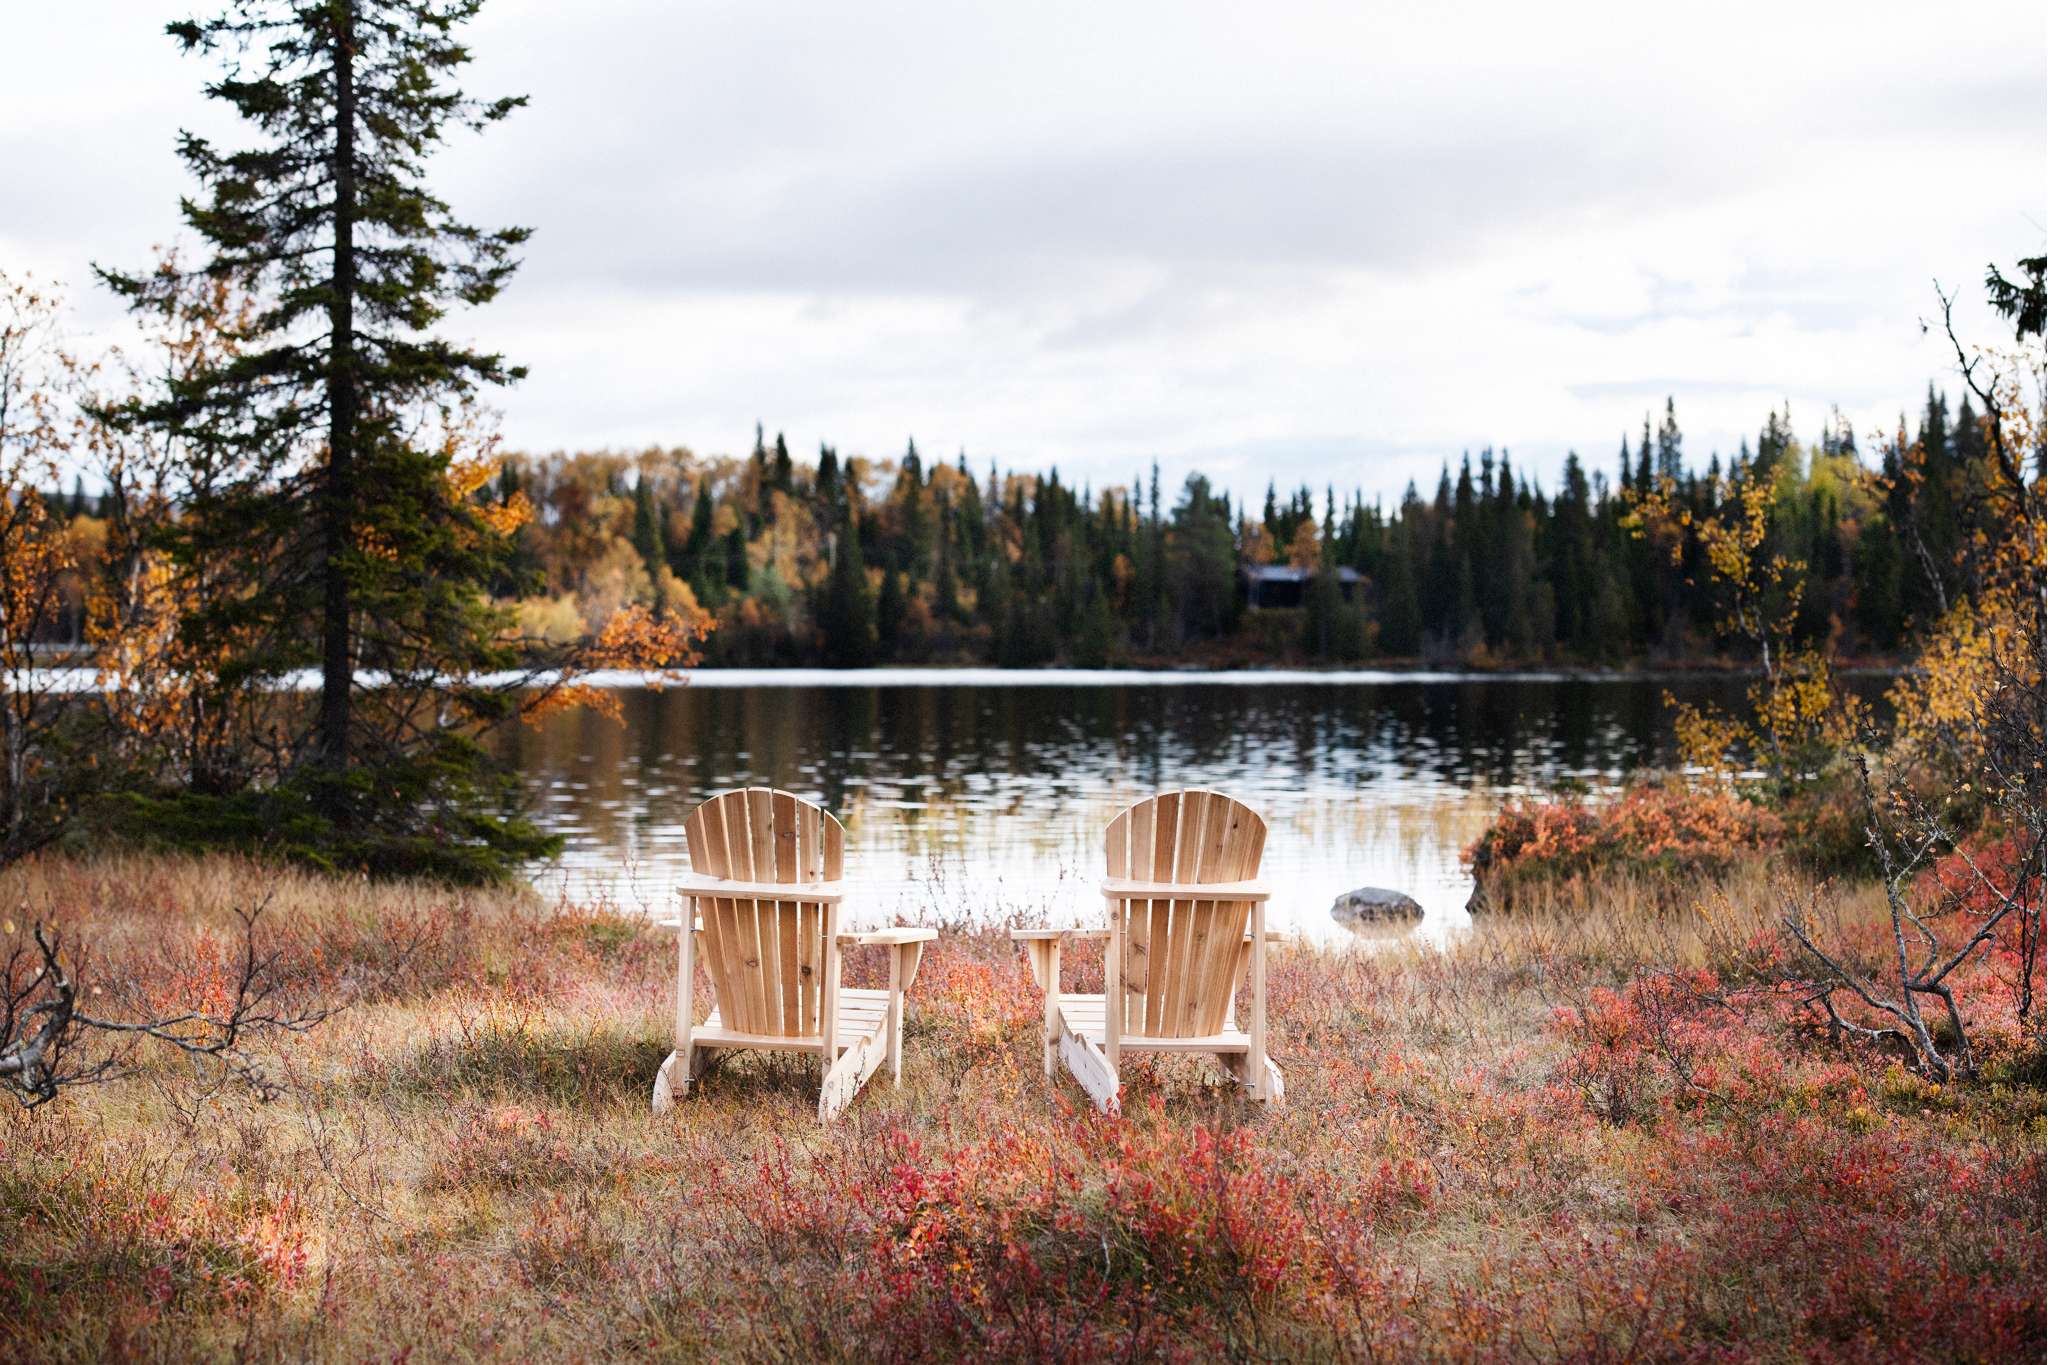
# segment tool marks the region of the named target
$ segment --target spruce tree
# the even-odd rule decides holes
[[[835,449],[821,443],[818,470],[815,484],[817,495],[823,507],[829,509],[838,494],[840,468]]]
[[[895,494],[898,505],[900,541],[893,559],[896,566],[921,579],[927,573],[932,562],[931,526],[926,511],[925,493],[926,481],[920,456],[912,438],[899,471]]]
[[[1675,400],[1667,395],[1666,411],[1657,432],[1657,471],[1660,476],[1676,481],[1683,471],[1682,437],[1675,415]]]
[[[775,444],[770,476],[771,487],[787,496],[794,493],[793,461],[782,433],[778,432]]]
[[[2019,258],[2014,278],[2008,279],[1996,264],[1987,266],[1985,285],[1987,298],[1993,309],[2015,325],[2015,342],[2023,342],[2028,335],[2040,337],[2048,323],[2048,255]]]
[[[1327,539],[1305,595],[1302,646],[1310,656],[1336,663],[1351,663],[1363,656],[1365,638],[1364,620],[1356,604],[1345,599],[1339,567]]]
[[[1379,588],[1379,625],[1378,647],[1381,653],[1393,658],[1411,658],[1421,654],[1423,630],[1411,546],[1397,542],[1388,555]]]
[[[1076,666],[1084,668],[1103,668],[1110,664],[1115,647],[1116,621],[1106,592],[1091,582],[1084,591],[1085,602],[1080,611],[1070,650],[1070,660]]]
[[[1569,646],[1582,648],[1589,644],[1590,599],[1593,588],[1590,490],[1583,467],[1575,451],[1567,454],[1562,489],[1553,505],[1550,532],[1551,575],[1555,589],[1554,633]]]
[[[700,474],[696,484],[689,535],[681,557],[679,573],[689,584],[700,602],[714,605],[721,595],[723,580],[723,561],[714,544],[714,510],[708,474]]]
[[[665,537],[663,531],[663,511],[655,500],[644,472],[636,482],[634,490],[634,516],[633,543],[651,578],[657,577],[659,571],[666,563]]]
[[[1485,643],[1484,631],[1477,600],[1471,560],[1462,556],[1457,563],[1455,618],[1456,626],[1455,646],[1460,658],[1468,662]]]
[[[885,663],[898,660],[904,642],[902,630],[907,601],[903,575],[892,569],[885,569],[876,614],[879,656]]]
[[[1775,411],[1768,414],[1766,422],[1759,435],[1759,441],[1751,467],[1755,478],[1767,482],[1775,479],[1778,467],[1791,446],[1793,439],[1788,402],[1783,413]]]
[[[742,527],[736,523],[726,535],[723,546],[724,582],[727,588],[743,597],[750,587],[751,575],[747,538]]]
[[[460,221],[427,184],[426,161],[453,129],[480,130],[508,115],[523,99],[471,100],[451,82],[470,54],[456,36],[482,0],[232,0],[218,17],[171,23],[166,30],[185,52],[217,58],[223,74],[205,89],[250,126],[250,141],[232,150],[186,131],[177,152],[202,189],[182,210],[205,255],[195,272],[100,273],[135,308],[169,314],[196,277],[232,280],[260,303],[232,352],[169,380],[162,400],[134,405],[124,416],[208,453],[215,476],[163,535],[171,561],[191,573],[232,563],[245,591],[211,595],[180,623],[187,640],[226,659],[222,677],[259,688],[302,669],[317,672],[320,690],[308,724],[272,747],[269,799],[310,796],[313,816],[359,851],[383,837],[418,849],[476,841],[503,846],[525,828],[484,814],[500,793],[473,735],[511,712],[511,695],[466,681],[510,664],[503,621],[484,597],[504,552],[450,472],[461,445],[440,422],[478,390],[521,377],[503,358],[434,334],[451,308],[488,303],[515,270],[525,228],[483,230]]]
[[[757,420],[754,444],[749,457],[746,483],[753,496],[746,515],[747,536],[751,537],[767,517],[771,503],[770,475],[763,425]]]
[[[843,513],[836,538],[835,551],[826,586],[826,600],[820,616],[826,635],[826,649],[833,664],[843,667],[866,666],[874,661],[876,634],[876,612],[874,595],[869,585],[859,532],[850,503]]]

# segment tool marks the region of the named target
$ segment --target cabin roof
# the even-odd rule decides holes
[[[1248,582],[1305,584],[1315,576],[1314,570],[1288,565],[1243,565],[1240,572]],[[1348,566],[1338,566],[1337,573],[1340,583],[1352,584],[1362,581],[1363,577],[1358,571]]]

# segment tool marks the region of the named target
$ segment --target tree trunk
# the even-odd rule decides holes
[[[329,460],[323,498],[323,614],[319,752],[323,765],[338,771],[347,765],[353,670],[347,554],[354,515],[354,461],[357,436],[357,399],[353,332],[355,183],[353,173],[355,116],[353,2],[345,3],[334,50],[336,128],[334,158],[335,223],[331,281],[328,396],[329,414]]]

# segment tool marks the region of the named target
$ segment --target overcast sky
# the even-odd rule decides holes
[[[1691,456],[1730,450],[1784,400],[1807,437],[1835,403],[1867,434],[1944,373],[1943,349],[1920,332],[1936,280],[1974,292],[1987,262],[2041,251],[2048,206],[2048,18],[2028,3],[1672,5],[1089,3],[784,4],[766,0],[495,0],[472,27],[474,94],[528,93],[532,107],[441,159],[444,191],[473,222],[534,227],[525,266],[504,298],[454,327],[532,368],[501,400],[508,440],[527,449],[684,444],[705,452],[743,452],[757,417],[809,459],[823,438],[850,452],[895,456],[912,434],[926,453],[1120,482],[1157,456],[1170,482],[1199,467],[1240,492],[1304,481],[1391,495],[1465,449],[1503,445],[1549,481],[1568,446],[1609,468],[1621,434],[1673,393]],[[106,333],[116,313],[90,286],[89,261],[135,267],[178,232],[176,129],[223,127],[198,90],[210,72],[160,33],[186,4],[68,0],[12,7],[0,56],[0,265],[69,281],[81,333]]]

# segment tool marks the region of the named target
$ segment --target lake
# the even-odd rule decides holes
[[[847,827],[850,924],[1024,920],[1052,925],[1100,923],[1101,830],[1118,808],[1162,788],[1203,785],[1228,791],[1261,811],[1269,823],[1263,875],[1273,889],[1273,925],[1327,942],[1351,937],[1328,913],[1337,894],[1364,884],[1402,889],[1423,904],[1426,918],[1412,932],[1438,938],[1464,925],[1470,885],[1458,857],[1504,795],[1541,790],[1568,779],[1606,787],[1636,769],[1675,761],[1665,696],[1740,706],[1746,682],[1726,676],[1596,677],[1285,673],[903,671],[705,671],[681,688],[622,687],[623,723],[572,710],[505,741],[542,825],[566,837],[564,856],[535,877],[547,894],[673,914],[673,882],[689,866],[681,823],[700,800],[729,786],[777,785],[824,804]]]

